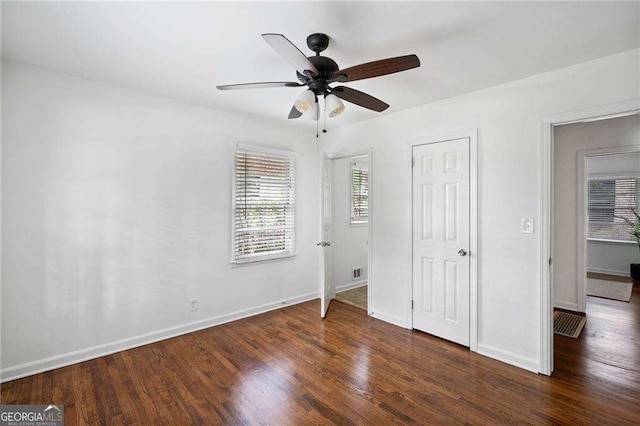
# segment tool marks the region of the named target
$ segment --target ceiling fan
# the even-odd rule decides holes
[[[344,106],[340,99],[380,113],[388,108],[388,104],[366,93],[344,86],[330,87],[331,83],[342,83],[376,77],[420,67],[420,60],[415,54],[379,60],[342,69],[331,58],[319,55],[329,46],[329,37],[321,33],[315,33],[307,37],[307,45],[316,55],[306,57],[297,47],[281,34],[262,34],[262,38],[279,54],[296,69],[299,82],[265,82],[222,85],[216,87],[220,90],[230,90],[279,87],[297,87],[308,86],[308,88],[298,96],[289,114],[288,119],[296,119],[304,115],[315,121],[319,119],[318,97],[324,97],[325,111],[330,117],[337,116],[344,111]]]

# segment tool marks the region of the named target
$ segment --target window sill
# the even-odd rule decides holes
[[[357,222],[350,222],[350,226],[353,227],[365,227],[369,225],[368,221],[359,221]]]
[[[231,267],[237,267],[276,261],[291,260],[298,255],[295,253],[287,253],[289,254],[271,255],[259,256],[239,259],[230,261]]]
[[[587,241],[602,242],[606,243],[621,244],[631,244],[636,245],[637,243],[636,241],[618,240],[607,239],[593,238],[587,238]]]

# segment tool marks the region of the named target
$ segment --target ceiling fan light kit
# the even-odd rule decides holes
[[[308,88],[297,97],[289,114],[288,119],[296,119],[304,115],[316,122],[319,118],[318,97],[324,97],[325,114],[332,118],[342,113],[345,107],[340,99],[377,112],[382,112],[390,106],[384,102],[363,92],[344,86],[330,87],[331,83],[342,83],[381,76],[420,67],[420,61],[416,55],[409,55],[379,60],[343,69],[339,68],[338,64],[330,58],[319,55],[329,46],[329,38],[326,34],[316,33],[307,36],[307,47],[314,52],[315,56],[306,56],[282,34],[262,34],[263,39],[279,54],[296,69],[299,82],[276,82],[248,83],[216,86],[220,90],[229,90],[278,87],[298,87],[307,86]]]
[[[306,90],[300,94],[295,101],[294,105],[297,110],[302,113],[310,112],[313,108],[316,101],[315,94],[310,90]]]
[[[328,115],[331,118],[341,114],[345,110],[345,106],[337,96],[333,94],[326,94],[325,97],[325,111]]]

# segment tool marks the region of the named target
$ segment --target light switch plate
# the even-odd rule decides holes
[[[534,232],[534,219],[530,218],[524,218],[526,219],[522,219],[522,233],[533,234]]]

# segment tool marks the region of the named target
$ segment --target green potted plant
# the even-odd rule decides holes
[[[639,249],[640,251],[640,216],[636,210],[632,210],[635,216],[635,220],[633,221],[625,217],[624,220],[629,223],[632,228],[632,232],[629,233],[634,236],[636,240]],[[640,281],[640,263],[632,263],[630,266],[630,272],[631,278],[635,281]]]

